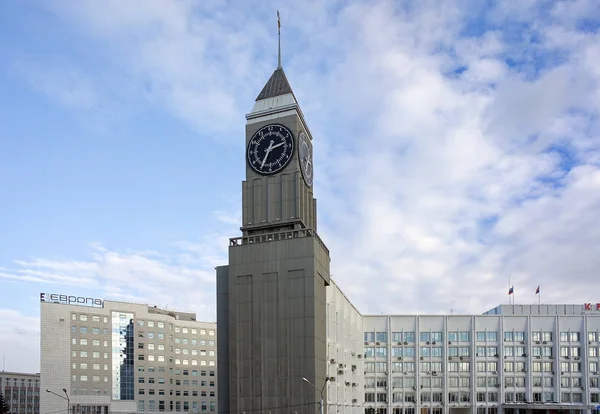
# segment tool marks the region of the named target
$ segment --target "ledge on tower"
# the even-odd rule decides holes
[[[279,68],[274,71],[272,75],[256,99],[256,101],[262,100],[270,98],[287,94],[294,94],[291,88],[284,72],[282,68]]]

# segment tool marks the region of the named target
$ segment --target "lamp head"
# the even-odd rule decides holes
[[[66,393],[67,393],[67,392],[66,388],[63,388],[63,392]]]
[[[45,392],[50,393],[50,390],[48,389],[45,390],[47,391]]]
[[[308,379],[304,377],[302,377],[302,380],[308,383],[309,383]]]

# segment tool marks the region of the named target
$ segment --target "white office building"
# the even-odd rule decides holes
[[[147,305],[52,294],[41,294],[41,384],[40,413],[66,413],[69,407],[71,414],[107,414],[113,412],[139,412],[176,411],[200,413],[216,411],[217,388],[216,323],[197,322],[195,314],[162,309]]]
[[[600,401],[600,312],[597,305],[501,305],[481,315],[360,315],[333,282],[328,288],[328,375],[326,408],[328,413],[401,414],[422,414],[473,413],[482,414],[546,412],[597,412]],[[362,330],[360,341],[357,337],[357,330]]]

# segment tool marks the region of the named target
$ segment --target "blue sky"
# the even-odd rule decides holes
[[[39,364],[39,291],[145,302],[198,313],[200,319],[215,320],[214,266],[227,262],[227,239],[238,235],[244,162],[244,117],[277,64],[276,9],[281,9],[284,68],[313,133],[315,145],[315,188],[319,212],[319,232],[331,251],[333,277],[363,313],[409,313],[482,312],[507,300],[508,274],[515,285],[517,303],[535,302],[534,290],[541,283],[543,302],[575,303],[600,301],[593,293],[600,287],[600,138],[598,121],[600,104],[600,4],[592,0],[547,1],[509,0],[482,5],[476,1],[345,1],[261,2],[258,6],[235,1],[92,1],[64,2],[22,0],[0,3],[0,211],[0,351],[6,357],[8,370],[37,371]]]

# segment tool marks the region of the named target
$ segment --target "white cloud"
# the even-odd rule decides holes
[[[283,13],[288,75],[315,138],[316,181],[321,235],[331,252],[333,277],[362,312],[482,312],[505,300],[509,274],[516,286],[517,301],[533,302],[535,286],[542,284],[544,302],[592,302],[591,292],[598,291],[600,199],[600,129],[597,122],[600,103],[600,43],[595,32],[579,30],[574,23],[593,2],[557,19],[540,9],[536,1],[505,1],[476,23],[475,34],[461,37],[470,16],[464,2],[415,2],[401,9],[394,2],[311,5],[296,3]],[[144,9],[131,2],[112,1],[100,6],[90,1],[56,11],[72,25],[89,27],[88,36],[102,48],[116,69],[146,85],[144,97],[200,131],[242,127],[242,117],[275,65],[267,8],[253,12],[216,2],[152,2]],[[226,262],[227,237],[235,234],[209,236],[199,243],[179,241],[175,252],[154,254],[96,249],[92,259],[80,263],[40,259],[19,262],[17,269],[1,270],[5,277],[73,284],[76,276],[116,297],[175,303],[198,310],[200,317],[214,319],[214,265]],[[218,213],[217,220],[234,225],[240,214]],[[527,24],[536,19],[525,31],[512,23]],[[243,148],[242,136],[233,145]]]

